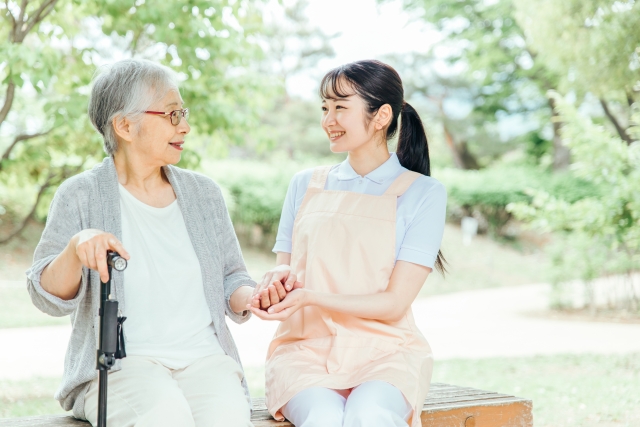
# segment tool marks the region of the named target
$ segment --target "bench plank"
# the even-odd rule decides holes
[[[433,383],[424,404],[421,419],[422,427],[533,427],[532,402],[526,399],[487,391],[438,383]],[[0,419],[0,427],[88,427],[89,423],[64,415]],[[252,402],[253,411],[252,416],[252,421],[255,427],[288,427],[293,426],[288,422],[278,422],[273,419],[266,409],[264,398],[254,398]]]

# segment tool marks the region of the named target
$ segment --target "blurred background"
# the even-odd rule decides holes
[[[153,1],[5,0],[0,5],[0,418],[63,412],[52,396],[59,382],[70,328],[69,319],[47,317],[32,306],[25,288],[25,275],[44,224],[51,199],[61,181],[93,166],[104,157],[101,141],[86,116],[90,79],[99,66],[122,58],[141,57],[160,61],[180,73],[182,96],[191,111],[191,130],[180,165],[212,176],[222,187],[251,275],[257,279],[276,262],[272,248],[287,185],[294,173],[306,168],[343,161],[345,155],[332,155],[320,126],[319,80],[330,68],[355,60],[377,58],[395,67],[403,79],[406,99],[421,113],[429,138],[433,175],[448,189],[448,219],[442,249],[449,262],[447,277],[431,274],[413,308],[420,328],[432,345],[435,357],[434,380],[532,398],[536,426],[636,426],[640,424],[640,142],[640,4],[634,0],[407,0]],[[233,326],[253,395],[264,393],[263,360],[274,325],[252,319],[247,325]]]

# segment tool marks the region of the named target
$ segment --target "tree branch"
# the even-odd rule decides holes
[[[31,134],[22,134],[15,137],[12,143],[5,151],[0,159],[0,170],[2,170],[4,161],[8,159],[12,151],[19,142],[24,141],[31,139],[48,134],[51,131],[50,130],[41,133]]]
[[[621,126],[616,118],[609,109],[607,102],[601,98],[600,103],[603,109],[605,114],[614,126],[617,132],[621,139],[623,139],[629,146],[634,140],[626,133],[625,129]]]
[[[34,218],[37,207],[45,192],[48,189],[58,182],[62,182],[69,177],[78,173],[82,168],[84,163],[82,163],[77,166],[71,168],[64,166],[59,175],[59,179],[55,180],[56,176],[56,172],[50,171],[45,182],[41,185],[34,203],[28,215],[24,219],[19,226],[8,235],[0,239],[0,244],[4,244],[21,233],[27,226],[30,220]]]
[[[11,108],[14,99],[15,91],[15,83],[10,79],[6,91],[4,104],[0,112],[0,125],[3,123]]]
[[[51,13],[55,6],[58,0],[45,0],[32,16],[30,16],[27,22],[27,26],[25,30],[21,34],[22,37],[20,41],[22,41],[25,35],[30,32],[32,28],[43,20],[47,15]]]
[[[17,23],[15,18],[12,12],[10,11],[9,6],[9,0],[5,0],[5,7],[9,16],[11,20],[12,26],[12,28],[10,32],[10,41],[13,41],[15,35]]]
[[[24,219],[18,228],[14,230],[8,235],[0,239],[0,244],[4,244],[19,234],[25,229],[29,222],[33,217],[36,211],[38,205],[44,193],[51,185],[51,183],[55,175],[53,172],[50,172],[45,182],[41,186],[38,192],[35,203],[33,204],[32,208],[29,213]]]
[[[22,29],[21,28],[24,22],[23,22],[26,9],[28,2],[28,0],[23,0],[21,5],[19,15],[17,21],[19,25],[18,24],[18,28]]]

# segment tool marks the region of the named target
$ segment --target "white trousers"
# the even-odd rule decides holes
[[[250,407],[241,384],[243,374],[238,364],[228,355],[213,355],[198,360],[184,369],[170,369],[151,358],[139,356],[130,356],[122,359],[122,370],[108,374],[107,427],[212,427],[216,426],[233,427],[251,427],[250,414]],[[97,423],[98,397],[98,380],[94,379],[85,397],[85,415],[94,427]]]
[[[306,389],[296,394],[282,409],[283,415],[296,427],[407,427],[407,422],[412,413],[413,409],[406,400],[400,390],[385,381],[368,381],[352,389],[350,393],[346,390],[336,390],[318,387]]]

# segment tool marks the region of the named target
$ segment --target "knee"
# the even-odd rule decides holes
[[[195,422],[189,405],[184,396],[177,393],[168,393],[160,395],[154,400],[153,404],[146,413],[142,413],[135,427],[158,426],[176,426],[195,427]]]
[[[393,427],[407,426],[407,422],[398,414],[380,406],[373,405],[366,407],[349,408],[345,409],[343,427]]]
[[[295,424],[295,427],[339,427],[343,425],[343,415],[342,411],[321,411],[310,411],[304,419]]]

